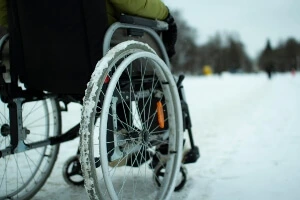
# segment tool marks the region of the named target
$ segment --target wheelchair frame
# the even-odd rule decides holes
[[[54,145],[72,140],[77,137],[80,125],[79,124],[75,126],[60,136],[55,137],[42,141],[26,145],[18,143],[18,137],[22,137],[20,135],[22,131],[22,126],[21,117],[16,117],[11,120],[11,124],[17,124],[18,128],[17,131],[12,132],[18,132],[18,136],[13,140],[12,147],[7,148],[3,150],[0,150],[0,158],[13,153],[18,153],[23,151],[41,147],[42,146],[50,145]],[[128,30],[133,29],[140,30],[144,31],[149,34],[163,51],[161,52],[165,62],[169,66],[170,66],[168,57],[166,51],[164,51],[164,47],[157,33],[152,29],[145,26],[142,26],[127,24],[117,22],[112,25],[108,29],[104,38],[103,47],[103,56],[111,49],[111,42],[113,39],[115,32],[121,29],[126,29]],[[17,116],[21,116],[21,105],[22,101],[21,99],[30,97],[31,91],[27,94],[23,89],[20,97],[15,100],[14,101],[16,105],[16,113]],[[63,97],[57,97],[59,101],[65,102],[65,105],[71,102],[79,102],[78,100],[74,99],[70,96],[65,96],[67,97],[61,96]],[[36,94],[36,99],[42,99],[50,97],[56,97],[56,94],[48,94],[40,92]],[[2,49],[9,36],[5,35],[0,42],[0,49]],[[161,27],[157,27],[160,31],[167,29],[167,24],[160,22],[163,25]],[[2,93],[1,97],[8,92],[4,90],[0,92]],[[2,84],[6,84],[4,80],[1,80]],[[62,107],[60,111],[65,111]],[[128,36],[132,38],[132,35]]]

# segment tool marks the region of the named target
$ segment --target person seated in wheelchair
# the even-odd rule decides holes
[[[168,30],[163,32],[162,39],[169,57],[170,59],[175,53],[175,45],[177,38],[177,27],[175,21],[168,8],[161,0],[153,0],[149,1],[145,0],[106,0],[106,6],[108,22],[109,26],[115,22],[119,21],[121,14],[125,14],[130,15],[137,16],[145,18],[161,20],[167,22],[169,26]],[[7,0],[0,0],[0,26],[6,28],[8,27],[7,16]]]
[[[167,7],[159,0],[94,0],[90,3],[84,0],[74,1],[74,7],[70,6],[71,0],[60,1],[56,0],[42,1],[0,0],[0,25],[7,26],[7,11],[6,2],[11,3],[8,7],[9,13],[10,47],[10,61],[18,62],[23,70],[25,65],[18,55],[26,58],[26,75],[20,70],[20,79],[28,89],[47,91],[55,97],[53,105],[57,108],[59,115],[62,110],[56,103],[63,101],[61,96],[79,95],[80,101],[76,98],[74,102],[79,102],[83,104],[83,108],[87,107],[82,100],[83,91],[95,92],[108,96],[100,100],[101,95],[95,101],[95,105],[101,105],[99,112],[93,108],[92,118],[82,116],[83,124],[101,123],[101,127],[107,127],[100,130],[100,136],[108,135],[106,139],[101,139],[101,145],[93,143],[93,137],[88,134],[94,132],[84,129],[81,133],[77,125],[62,135],[75,136],[80,132],[81,141],[80,150],[82,162],[91,169],[102,168],[103,174],[107,174],[107,164],[112,168],[124,167],[139,171],[142,165],[153,174],[157,186],[162,186],[161,191],[168,190],[174,181],[173,177],[182,162],[182,116],[180,104],[182,101],[180,91],[182,79],[176,84],[166,61],[175,54],[175,45],[177,37],[177,27],[175,21]],[[159,50],[163,52],[164,61],[160,58],[160,54],[145,41],[129,41],[132,35],[128,34],[124,40],[127,46],[121,46],[107,53],[106,49],[101,51],[102,36],[98,33],[109,32],[107,25],[111,25],[115,22],[121,21],[122,14],[131,15],[149,19],[155,19],[165,21],[168,25],[168,29],[159,30],[154,28],[151,33],[159,44]],[[108,68],[96,79],[92,79],[86,88],[86,84],[91,74],[87,67],[93,68],[104,53],[105,62],[111,58]],[[27,134],[28,130],[22,129],[22,135],[15,136],[14,146],[4,150],[9,155],[11,149],[24,150],[19,147],[17,142],[23,142],[23,135]],[[96,181],[102,180],[89,173],[90,169],[85,168],[81,171],[80,166],[76,173],[82,174]],[[125,29],[143,30],[143,26],[138,27],[131,24],[123,23]],[[71,139],[59,141],[62,137],[51,137],[52,146]],[[133,78],[136,74],[134,69],[139,61],[140,77]],[[94,80],[99,80],[97,91],[89,89],[95,84]],[[114,57],[110,57],[112,52],[117,49],[119,54]],[[86,97],[88,102],[95,95],[90,93]],[[169,196],[169,192],[161,192],[162,198]],[[112,185],[108,184],[109,193],[113,195]],[[11,82],[15,84],[19,74],[11,74],[16,76]],[[145,71],[149,69],[154,73],[149,76]],[[39,187],[33,189],[31,196],[38,191]],[[15,109],[13,115],[17,115],[21,109]],[[106,147],[94,151],[94,146]],[[162,173],[166,167],[171,173]],[[98,69],[104,70],[103,66],[97,64]],[[7,138],[8,134],[3,131],[2,136]],[[57,9],[57,2],[61,2],[60,9]],[[157,32],[161,33],[162,38],[157,37]],[[19,101],[17,106],[21,107],[22,99]],[[106,2],[106,11],[104,6],[98,7]],[[99,157],[98,151],[104,155]],[[4,130],[9,126],[4,124]],[[185,182],[185,175],[181,182]],[[112,86],[107,90],[107,85]],[[16,11],[18,17],[12,11]],[[126,65],[124,60],[130,63]],[[144,114],[138,116],[139,112]],[[51,73],[46,73],[50,69]],[[108,100],[110,96],[113,100]],[[177,189],[181,188],[181,183]],[[53,117],[57,119],[61,117]]]

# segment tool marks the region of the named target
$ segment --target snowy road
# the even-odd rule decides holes
[[[192,117],[193,128],[195,140],[201,151],[201,157],[197,163],[188,165],[188,183],[182,191],[174,194],[171,199],[206,200],[300,200],[300,161],[298,155],[300,151],[300,73],[293,77],[291,74],[279,74],[274,76],[272,80],[268,80],[264,74],[250,75],[230,75],[226,74],[220,77],[188,77],[184,83]],[[78,139],[62,145],[58,160],[55,169],[45,185],[33,199],[81,200],[87,198],[84,188],[68,186],[62,178],[62,165],[68,158],[76,153]],[[73,105],[69,113],[64,114],[64,125],[66,130],[73,123],[79,120],[80,107]]]

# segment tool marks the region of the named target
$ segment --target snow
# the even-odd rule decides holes
[[[186,165],[188,172],[188,181],[184,189],[178,193],[174,193],[171,199],[206,200],[270,200],[295,200],[300,198],[300,161],[297,155],[300,150],[300,74],[293,75],[287,74],[275,74],[270,81],[265,74],[237,75],[224,74],[220,76],[200,77],[187,77],[184,82],[186,94],[192,119],[195,143],[200,147],[201,157],[196,163]],[[71,186],[64,182],[62,175],[62,166],[69,157],[75,155],[79,143],[76,139],[61,145],[59,156],[54,169],[46,184],[33,199],[54,199],[61,200],[70,199],[75,200],[88,199],[84,188]],[[65,131],[80,120],[80,105],[71,104],[68,112],[63,113],[63,128]]]

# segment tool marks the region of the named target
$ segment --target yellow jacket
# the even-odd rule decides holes
[[[7,5],[7,0],[0,0],[0,25],[6,27],[8,26],[7,17],[7,8],[6,3]]]
[[[139,16],[147,18],[162,20],[166,19],[168,15],[168,9],[161,0],[106,0],[106,5],[108,17],[108,21],[110,25],[111,24],[116,21],[117,21],[121,13],[132,15]]]
[[[163,20],[167,17],[168,13],[168,9],[161,0],[106,0],[106,6],[108,18],[108,23],[111,24],[116,21],[118,21],[118,19],[121,13],[155,19],[162,20]],[[8,0],[0,0],[0,25],[6,27],[8,26],[7,19],[7,10],[6,1]]]

